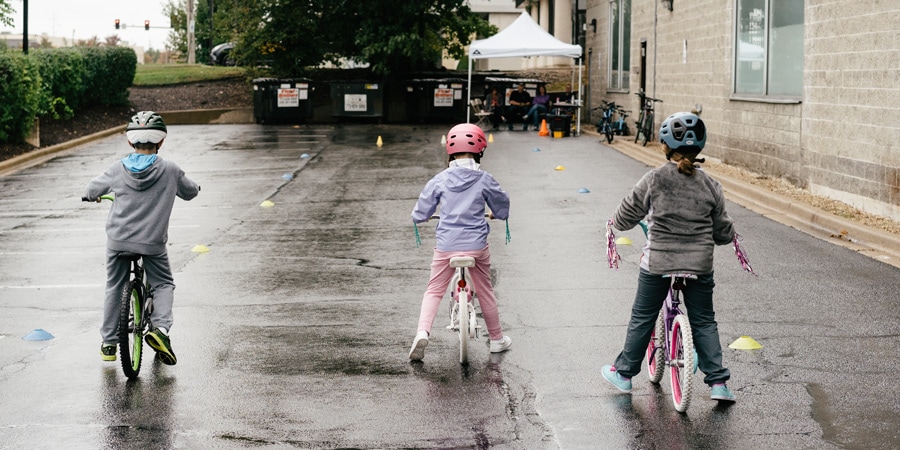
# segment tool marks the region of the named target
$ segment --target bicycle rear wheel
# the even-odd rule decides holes
[[[461,289],[458,295],[459,299],[459,329],[458,329],[460,345],[460,364],[468,364],[468,352],[469,330],[469,317],[470,313],[469,308],[469,297],[468,292]]]
[[[646,357],[649,380],[651,383],[658,384],[663,377],[665,365],[665,344],[665,331],[664,312],[660,311],[654,329],[651,335],[651,339],[648,345]]]
[[[642,145],[646,146],[648,142],[652,139],[653,131],[653,126],[654,120],[653,113],[648,113],[644,118],[642,133]]]
[[[682,412],[686,411],[690,403],[694,370],[694,352],[691,328],[686,315],[680,314],[675,317],[672,328],[671,341],[669,345],[671,366],[670,367],[670,375],[673,403],[677,411]]]
[[[639,116],[636,122],[635,121],[636,126],[636,130],[634,139],[634,143],[638,143],[639,140],[644,128],[643,121],[644,117],[644,113],[645,112],[641,111]]]
[[[123,291],[120,303],[119,330],[119,350],[122,368],[127,378],[137,378],[141,367],[143,336],[143,307],[145,299],[144,287],[141,280],[134,279],[128,282]]]

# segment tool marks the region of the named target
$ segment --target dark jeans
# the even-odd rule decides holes
[[[699,276],[698,280],[687,280],[683,291],[683,305],[686,309],[693,334],[693,342],[699,358],[699,369],[706,374],[704,382],[709,385],[726,382],[730,377],[730,371],[722,365],[722,353],[713,304],[713,289],[715,285],[712,273]],[[614,365],[618,373],[624,377],[630,378],[636,376],[640,371],[657,317],[665,301],[670,283],[670,279],[655,275],[641,269],[630,321],[627,329],[624,349],[617,357]]]
[[[544,115],[548,112],[548,108],[544,105],[540,104],[534,104],[530,109],[527,114],[532,121],[535,129],[539,128],[540,122],[540,116]]]
[[[507,115],[506,113],[508,127],[511,131],[513,127],[513,122],[518,122],[522,116],[526,115],[528,111],[528,107],[522,106],[511,105],[506,107]],[[524,119],[521,119],[523,123],[527,124]]]
[[[495,106],[490,109],[491,113],[490,117],[490,121],[494,129],[497,129],[504,118],[504,112],[502,106]]]

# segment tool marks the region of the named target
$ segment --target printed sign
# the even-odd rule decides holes
[[[436,88],[434,91],[434,107],[453,107],[453,89],[448,89]]]
[[[281,108],[284,107],[299,107],[300,94],[299,89],[293,88],[282,88],[278,89],[277,98],[277,107]]]
[[[367,112],[367,96],[364,94],[344,94],[344,111],[349,112]]]

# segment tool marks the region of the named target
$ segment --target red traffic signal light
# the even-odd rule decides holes
[[[115,19],[115,29],[120,29],[120,19]]]
[[[144,25],[145,30],[149,30],[150,26],[150,22],[149,20],[145,20]]]

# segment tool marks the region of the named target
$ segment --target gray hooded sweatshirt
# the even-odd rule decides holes
[[[654,275],[677,273],[708,274],[713,272],[713,260],[714,246],[731,243],[734,237],[733,221],[725,210],[725,199],[721,185],[701,169],[697,169],[692,177],[679,173],[676,164],[669,162],[645,174],[633,189],[632,193],[622,201],[614,216],[614,228],[625,231],[638,225],[639,221],[646,218],[649,230],[640,266]]]
[[[176,196],[189,201],[198,195],[200,187],[186,176],[180,167],[174,163],[157,157],[153,164],[138,172],[131,172],[122,160],[114,163],[102,174],[90,181],[86,189],[85,198],[93,199],[112,192],[115,198],[107,219],[106,230],[108,239],[107,246],[108,250],[128,252],[144,255],[157,255],[165,252],[168,234],[169,221]]]

